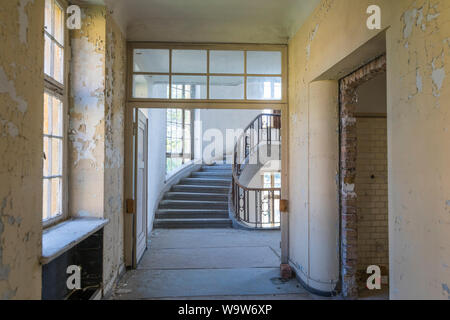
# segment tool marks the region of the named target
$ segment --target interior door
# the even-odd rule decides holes
[[[147,247],[147,216],[148,212],[147,207],[147,200],[148,196],[147,192],[148,166],[148,120],[145,114],[137,108],[136,113],[136,118],[135,132],[136,136],[135,161],[135,197],[136,209],[134,217],[135,234],[134,253],[134,267],[136,267],[143,255]]]

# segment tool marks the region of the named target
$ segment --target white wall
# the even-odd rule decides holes
[[[235,142],[231,143],[227,146],[225,141],[227,129],[240,129],[244,130],[253,119],[263,112],[260,110],[216,110],[202,109],[196,114],[200,117],[196,119],[202,121],[202,136],[205,137],[205,131],[212,129],[217,129],[223,135],[223,149],[224,154],[232,155]],[[201,149],[203,153],[208,146],[213,142],[211,141],[202,141],[202,145]],[[205,155],[203,161],[205,162],[211,159],[212,155]],[[213,159],[221,158],[219,154]]]

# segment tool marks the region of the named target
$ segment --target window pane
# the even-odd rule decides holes
[[[52,16],[52,4],[53,0],[45,0],[45,30],[51,34],[53,34],[52,24],[51,20]]]
[[[48,220],[46,219],[50,218],[49,198],[50,194],[50,187],[49,189],[50,184],[50,180],[44,178],[43,183],[43,220]]]
[[[52,119],[52,125],[53,129],[51,134],[55,136],[62,136],[62,123],[63,125],[62,112],[63,106],[61,100],[55,97],[53,98]]]
[[[170,50],[161,49],[135,49],[134,52],[134,72],[158,72],[169,73],[169,56]]]
[[[169,96],[168,92],[169,86],[169,76],[161,75],[135,75],[133,78],[133,98],[158,98],[167,99]]]
[[[64,14],[61,8],[55,2],[54,11],[54,24],[55,22],[54,31],[54,37],[62,46],[64,43]]]
[[[226,77],[220,76],[212,76],[210,79],[210,99],[244,99],[244,77],[234,77],[230,76]]]
[[[281,100],[281,77],[248,77],[247,82],[247,99],[262,100]]]
[[[277,51],[272,52],[270,51],[247,51],[247,74],[281,74],[281,52]]]
[[[62,84],[64,83],[63,79],[64,69],[64,53],[62,48],[57,45],[53,40],[52,44],[54,52],[54,62],[53,66],[54,66],[53,74],[53,78],[57,81]]]
[[[61,214],[62,212],[62,186],[61,179],[59,178],[53,178],[55,179],[51,179],[51,218],[55,217]]]
[[[49,142],[50,144],[50,139],[46,137],[44,137],[43,146],[44,157],[43,164],[43,176],[46,177],[50,176],[51,174],[49,166],[49,161],[51,156],[49,146],[50,148]]]
[[[52,76],[51,69],[52,60],[51,51],[51,39],[46,35],[45,34],[45,39],[44,66],[44,71],[46,75],[51,76]]]
[[[189,110],[185,110],[185,124],[189,124],[190,126],[191,120],[191,111]]]
[[[244,74],[244,51],[210,51],[210,73],[223,73]]]
[[[62,175],[62,165],[61,167],[62,161],[61,163],[62,157],[62,140],[60,139],[53,138],[52,140],[51,138],[52,148],[52,152],[51,150],[52,156],[51,162],[52,164],[52,170],[51,175],[54,176]]]
[[[172,72],[177,73],[207,73],[207,50],[172,50]]]
[[[206,88],[207,78],[206,76],[173,76],[172,81],[172,99],[207,99],[207,92]]]
[[[49,114],[51,106],[51,102],[52,100],[50,95],[46,93],[44,93],[44,116],[43,121],[44,119],[43,129],[43,133],[46,134],[50,134],[49,122],[50,114]]]

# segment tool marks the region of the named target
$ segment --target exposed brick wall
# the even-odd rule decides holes
[[[359,85],[374,78],[380,74],[386,72],[386,56],[383,56],[362,67],[348,76],[340,80],[340,159],[340,184],[341,192],[340,196],[341,218],[341,290],[344,297],[354,298],[358,296],[357,273],[357,236],[358,232],[357,219],[357,195],[355,191],[357,142],[356,133],[356,107],[357,101],[356,90]]]
[[[357,118],[356,128],[357,132],[357,152],[355,190],[357,195],[357,216],[358,218],[357,229],[358,240],[357,245],[357,264],[358,272],[364,275],[368,265],[379,265],[385,273],[388,269],[389,260],[388,247],[388,212],[387,173],[387,125],[386,118]]]

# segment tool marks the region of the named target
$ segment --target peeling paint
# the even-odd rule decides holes
[[[311,51],[311,45],[315,37],[319,27],[319,24],[316,24],[315,28],[311,31],[309,38],[309,40],[308,44],[306,48],[306,53],[307,61],[310,57]]]
[[[420,93],[421,93],[423,89],[422,76],[421,76],[419,68],[417,68],[416,71],[416,84],[417,92]]]
[[[21,97],[17,95],[15,86],[13,81],[8,79],[8,78],[3,68],[0,67],[0,94],[8,94],[13,101],[17,103],[17,108],[21,113],[25,113],[28,109],[28,105],[26,101]]]
[[[440,96],[440,91],[442,88],[446,75],[445,71],[445,67],[437,68],[435,64],[436,62],[436,58],[434,58],[432,64],[432,73],[431,77],[433,82],[434,87],[433,88],[433,95],[436,97]]]
[[[410,36],[412,32],[416,16],[417,16],[417,12],[418,12],[416,8],[413,8],[413,9],[406,11],[403,18],[404,20],[403,38],[407,40]]]
[[[25,11],[25,7],[30,3],[34,3],[34,0],[20,0],[20,3],[18,7],[19,15],[19,37],[22,44],[26,44],[27,42],[28,21],[28,17]]]
[[[19,130],[17,126],[11,122],[6,120],[0,120],[0,136],[6,137],[7,136],[13,137],[14,138],[18,136],[19,134]]]

